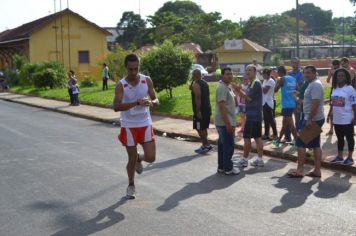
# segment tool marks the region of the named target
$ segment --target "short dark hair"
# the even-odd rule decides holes
[[[288,74],[287,73],[286,68],[284,66],[280,66],[277,68],[277,72],[282,73],[284,75]]]
[[[341,62],[349,62],[349,59],[347,57],[343,57],[340,61]]]
[[[128,63],[129,62],[139,62],[139,57],[135,54],[130,54],[126,56],[124,61],[125,65],[126,67]]]
[[[69,72],[74,75],[76,73],[72,70],[69,71]]]
[[[265,68],[264,70],[263,68],[262,74],[266,74],[268,76],[272,75],[271,74],[271,70],[267,68]]]
[[[102,63],[104,64],[102,65],[106,67],[107,66],[106,63]]]
[[[339,72],[343,71],[345,73],[346,79],[345,84],[347,85],[351,85],[351,76],[349,72],[347,72],[349,71],[343,68],[339,68],[341,69],[338,69],[334,72],[332,80],[332,88],[336,88],[337,86],[337,76]]]
[[[307,70],[307,69],[311,70],[313,74],[316,74],[317,71],[315,66],[313,65],[308,65],[304,67],[303,71]]]
[[[222,75],[226,74],[225,73],[225,71],[230,71],[231,72],[232,71],[230,67],[226,67],[222,69]]]
[[[337,66],[335,65],[340,65],[340,60],[336,59],[332,61],[332,65]]]

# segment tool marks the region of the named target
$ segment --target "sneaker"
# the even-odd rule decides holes
[[[264,161],[261,159],[256,158],[255,160],[251,162],[251,166],[258,167],[263,167],[264,165]]]
[[[202,146],[201,145],[198,149],[194,150],[195,153],[199,153],[205,148]]]
[[[202,146],[198,149],[194,151],[198,154],[204,154],[211,150],[211,149],[204,147],[206,146]]]
[[[238,159],[240,160],[233,161],[233,165],[237,167],[243,168],[248,166],[248,161],[243,158]]]
[[[129,199],[135,199],[136,197],[135,186],[131,185],[130,184],[127,188],[126,198]]]
[[[337,156],[332,160],[329,162],[335,164],[337,163],[342,164],[344,162],[343,158],[342,158],[338,156]]]
[[[350,166],[354,164],[354,162],[352,158],[353,157],[348,157],[348,158],[344,160],[342,164],[345,165],[350,165]]]
[[[280,143],[282,143],[278,140],[274,140],[273,142],[272,140],[272,144],[277,148],[281,147],[280,146]]]
[[[141,161],[138,161],[139,157],[139,153],[136,154],[138,155],[136,164],[135,169],[137,174],[141,174],[143,171],[142,159]]]
[[[225,171],[225,174],[228,175],[236,175],[240,174],[240,170],[238,168],[234,167],[229,171]]]
[[[213,146],[209,144],[209,145],[203,147],[205,150],[210,151],[213,149]]]
[[[217,171],[217,173],[224,173],[224,170],[220,168],[218,168]]]
[[[291,148],[289,150],[290,152],[294,152],[297,151],[297,147],[294,143]]]

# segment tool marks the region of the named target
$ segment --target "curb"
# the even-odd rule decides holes
[[[9,98],[1,98],[0,96],[0,100],[11,102],[52,111],[77,117],[104,123],[109,124],[116,126],[120,126],[120,121],[117,119],[112,120],[86,115],[76,113],[68,111],[58,110],[60,109],[54,108],[46,107],[20,101],[13,100]],[[193,135],[184,134],[172,132],[168,132],[164,130],[158,128],[154,128],[155,135],[177,139],[182,141],[199,142],[200,140],[199,138]],[[351,166],[347,166],[339,164],[333,164],[323,161],[322,160],[321,166],[326,169],[333,170],[344,171],[356,175],[356,167]],[[264,149],[263,154],[269,156],[280,159],[295,162],[297,162],[297,156],[291,154],[268,150]],[[307,156],[304,163],[313,165],[313,161],[310,155],[309,156],[307,152]],[[236,142],[235,147],[236,149],[243,150],[243,145],[237,144]],[[217,140],[209,140],[212,144],[217,145]],[[251,152],[257,153],[256,148],[252,147]]]

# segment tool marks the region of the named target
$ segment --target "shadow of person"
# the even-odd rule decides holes
[[[86,221],[78,222],[70,222],[67,220],[68,216],[67,215],[63,215],[60,220],[65,222],[68,226],[64,229],[60,230],[60,231],[53,234],[55,236],[79,236],[90,235],[112,226],[123,220],[125,218],[123,214],[114,210],[124,204],[127,200],[124,196],[121,200],[105,209],[99,211],[97,216],[93,218]]]
[[[322,147],[321,145],[322,150],[329,149],[330,147],[331,144],[332,146],[332,137],[333,137],[332,135],[328,135],[328,136],[325,141],[322,145]],[[335,150],[336,152],[336,149]]]
[[[229,176],[222,174],[214,174],[196,183],[189,183],[181,189],[170,196],[165,200],[163,204],[158,207],[157,210],[162,211],[168,211],[178,206],[179,203],[196,195],[203,194],[207,194],[212,192],[216,190],[221,190],[226,188],[230,186],[237,181],[241,179],[246,175],[242,172],[238,175]]]
[[[319,181],[318,190],[318,191],[314,193],[315,196],[319,198],[334,198],[338,196],[339,194],[347,192],[350,188],[352,184],[351,182],[350,184],[351,175],[344,175],[342,178],[340,173],[334,173],[333,175],[327,178],[323,181]]]
[[[274,184],[275,187],[288,190],[280,199],[281,205],[274,207],[271,211],[271,213],[283,213],[293,208],[297,208],[303,205],[306,201],[309,195],[310,195],[314,192],[310,188],[319,181],[315,177],[308,182],[301,182],[302,178],[290,178],[286,176],[280,177],[272,177],[272,179],[278,179],[278,183]]]
[[[166,168],[178,165],[178,164],[182,164],[193,160],[203,155],[196,154],[195,155],[178,157],[173,159],[166,160],[161,162],[157,162],[147,165],[144,169],[145,172],[150,171],[155,169],[159,169]]]

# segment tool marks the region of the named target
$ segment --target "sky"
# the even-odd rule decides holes
[[[123,12],[128,11],[133,11],[136,13],[140,13],[143,18],[154,14],[168,0],[102,0],[98,1],[92,0],[1,0],[0,31],[14,28],[23,24],[45,16],[54,12],[54,6],[56,5],[57,12],[60,8],[60,2],[62,2],[62,9],[66,8],[68,3],[71,10],[102,27],[115,27],[120,20]],[[242,20],[246,20],[251,16],[258,16],[278,13],[295,8],[296,0],[220,0],[216,1],[208,0],[192,0],[196,3],[201,6],[205,12],[211,12],[216,11],[221,13],[223,19],[229,19],[236,22]],[[299,0],[299,4],[307,3],[313,3],[324,10],[332,10],[334,17],[347,16],[354,16],[354,12],[356,7],[351,4],[349,0]]]

